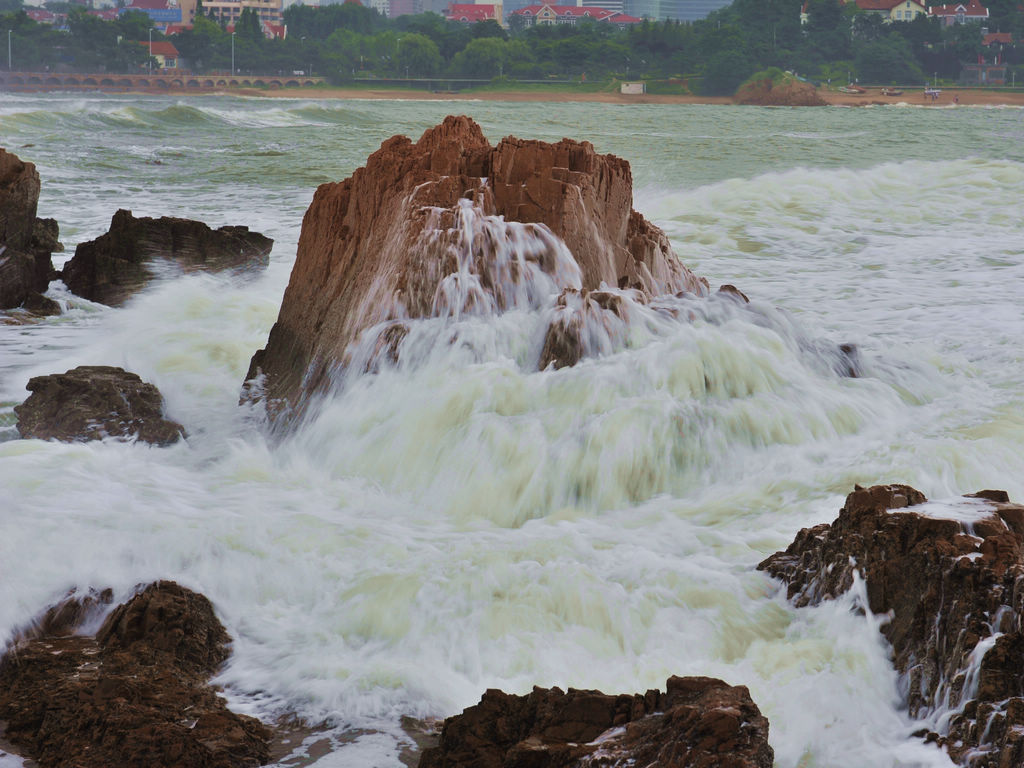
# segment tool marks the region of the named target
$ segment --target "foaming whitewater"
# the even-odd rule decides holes
[[[669,232],[683,261],[716,284],[733,282],[750,297],[667,297],[645,304],[615,288],[629,324],[610,329],[577,367],[537,371],[537,360],[561,291],[573,287],[573,261],[542,233],[482,216],[470,206],[440,235],[452,249],[453,277],[435,300],[439,317],[410,321],[395,360],[359,367],[290,436],[270,440],[257,410],[236,406],[249,359],[264,344],[290,273],[301,218],[317,182],[344,178],[395,131],[417,136],[449,107],[430,104],[92,97],[14,96],[0,108],[0,128],[21,156],[38,164],[44,183],[39,215],[57,217],[68,249],[105,231],[113,211],[129,202],[137,215],[187,215],[215,225],[243,223],[276,239],[267,274],[253,282],[199,274],[166,279],[117,310],[83,302],[55,284],[49,293],[68,305],[64,316],[0,326],[0,633],[10,634],[71,587],[112,587],[123,599],[137,584],[168,577],[208,595],[236,643],[220,680],[235,706],[270,720],[292,714],[322,727],[295,750],[319,755],[316,766],[397,766],[412,743],[402,718],[446,717],[475,702],[488,686],[523,693],[536,683],[630,692],[661,686],[670,674],[708,674],[745,686],[770,720],[777,765],[786,767],[949,766],[943,753],[915,739],[875,616],[864,615],[863,584],[838,601],[796,611],[755,564],[791,541],[800,527],[832,520],[853,483],[906,482],[939,499],[992,486],[1024,499],[1019,457],[1024,454],[1020,223],[1012,203],[1024,194],[1024,157],[985,141],[1020,129],[1007,111],[825,110],[563,106],[557,116],[543,105],[470,104],[488,136],[583,137],[630,160],[641,193],[635,206]],[[190,438],[166,450],[115,441],[68,445],[14,439],[13,410],[29,377],[81,364],[119,364],[157,385]],[[104,133],[60,115],[132,108],[157,126],[108,125]],[[486,241],[505,247],[495,276],[478,270],[475,245]],[[473,281],[507,284],[498,307],[474,300]],[[237,127],[249,116],[275,109],[291,117],[253,122],[246,152]],[[559,259],[558,279],[532,271],[543,255]],[[850,378],[840,344],[856,345],[858,378]],[[19,121],[27,113],[57,115],[53,126]],[[894,163],[896,143],[912,155]]]

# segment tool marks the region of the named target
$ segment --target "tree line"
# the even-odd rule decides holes
[[[801,0],[737,0],[697,22],[645,21],[622,30],[611,24],[584,19],[575,25],[525,26],[514,16],[507,29],[492,21],[463,25],[431,12],[388,19],[375,10],[353,2],[317,7],[294,5],[284,11],[287,39],[265,39],[254,11],[244,10],[231,36],[221,20],[205,15],[200,7],[193,27],[169,39],[195,73],[228,70],[233,48],[236,71],[255,74],[285,74],[296,71],[322,75],[337,85],[363,78],[422,79],[453,77],[524,80],[568,79],[593,82],[643,78],[711,94],[729,94],[752,73],[771,67],[794,71],[813,80],[840,84],[854,79],[866,83],[920,84],[934,77],[957,78],[964,62],[975,61],[983,51],[981,25],[972,23],[942,27],[938,20],[920,15],[912,21],[884,23],[881,17],[836,0],[808,0],[806,24],[801,24]],[[18,69],[134,72],[150,64],[146,42],[163,39],[143,12],[128,12],[115,21],[104,21],[69,3],[47,2],[51,10],[67,12],[67,31],[31,21],[20,6],[22,0],[0,0],[0,33],[10,29]],[[989,30],[1011,32],[1016,41],[1024,34],[1024,12],[1015,0],[990,0]],[[1020,47],[1006,53],[1024,83]]]

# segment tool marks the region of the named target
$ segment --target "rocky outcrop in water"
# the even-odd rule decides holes
[[[142,381],[139,376],[119,368],[106,366],[81,366],[65,373],[33,377],[25,387],[32,393],[26,401],[13,409],[18,417],[18,430],[23,438],[54,439],[70,442],[117,437],[162,445],[174,443],[184,436],[184,430],[180,424],[164,418],[162,396],[155,386]]]
[[[6,721],[5,738],[46,768],[107,768],[112,765],[139,768],[241,768],[267,763],[270,731],[254,718],[233,713],[207,682],[228,657],[230,639],[206,598],[172,582],[156,582],[113,611],[95,634],[82,634],[84,624],[110,604],[110,591],[69,598],[51,609],[14,641],[0,661],[0,720]]]
[[[65,265],[61,277],[72,292],[89,300],[111,305],[120,305],[155,278],[161,269],[217,271],[226,270],[243,271],[267,267],[273,240],[242,226],[228,226],[213,230],[202,222],[187,219],[134,217],[130,211],[121,209],[114,214],[109,231],[95,240],[79,244],[72,259]]]
[[[758,566],[787,583],[788,597],[801,607],[839,596],[853,587],[855,573],[863,576],[870,611],[892,616],[881,630],[892,645],[894,666],[904,677],[910,715],[930,723],[926,738],[942,744],[956,762],[976,768],[1005,768],[1024,764],[1024,635],[1022,629],[1024,590],[1024,506],[1009,503],[1004,491],[983,491],[952,503],[927,503],[923,494],[905,484],[859,488],[849,495],[835,522],[802,530],[787,550],[771,556]]]
[[[747,105],[774,106],[827,106],[827,102],[819,95],[814,85],[778,71],[773,73],[769,71],[753,78],[742,85],[734,96],[737,103]]]
[[[296,260],[279,315],[265,348],[254,355],[247,380],[260,379],[248,396],[266,397],[275,416],[300,410],[303,400],[326,387],[333,372],[352,362],[350,346],[371,326],[382,332],[402,319],[501,312],[514,306],[529,307],[561,291],[599,291],[603,285],[631,289],[644,296],[687,291],[703,295],[708,287],[677,260],[664,234],[632,209],[632,184],[629,163],[614,156],[597,154],[591,144],[564,139],[556,144],[507,137],[492,148],[476,123],[465,117],[450,117],[414,142],[402,135],[389,139],[348,180],[320,186],[304,219]],[[568,361],[574,353],[562,351],[550,361]],[[395,345],[370,342],[393,355]]]
[[[61,249],[56,222],[51,219],[41,219],[36,216],[40,186],[40,178],[33,164],[22,161],[15,155],[0,148],[0,310],[23,306],[27,301],[35,311],[45,314],[53,314],[56,306],[41,295],[55,275],[50,254]]]
[[[662,768],[771,768],[775,754],[767,742],[769,725],[743,686],[731,686],[718,679],[699,677],[670,677],[665,692],[652,690],[643,695],[608,695],[595,691],[536,688],[524,697],[488,689],[480,703],[445,721],[438,747],[424,751],[418,768],[582,768],[586,766],[658,766]]]

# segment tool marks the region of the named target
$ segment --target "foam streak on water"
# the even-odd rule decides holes
[[[860,592],[816,608],[795,610],[755,564],[789,543],[800,527],[833,519],[853,483],[906,482],[937,499],[992,486],[1024,499],[1020,457],[1024,452],[1022,225],[1013,203],[1024,195],[1020,113],[1010,110],[776,110],[712,107],[638,107],[465,103],[493,141],[509,133],[546,139],[576,136],[632,161],[640,210],[668,230],[682,259],[713,283],[734,282],[752,301],[674,299],[628,307],[629,329],[573,369],[535,370],[558,283],[506,301],[503,311],[412,321],[397,364],[355,377],[294,434],[275,442],[263,434],[258,415],[235,404],[251,353],[264,345],[288,279],[301,219],[317,183],[345,178],[387,137],[400,130],[415,137],[454,107],[442,103],[326,102],[14,95],[0,107],[0,136],[43,174],[40,215],[57,217],[68,247],[104,232],[116,207],[249,226],[276,238],[270,269],[255,283],[193,274],[165,280],[117,311],[82,301],[53,286],[70,311],[29,325],[0,325],[0,437],[13,438],[12,411],[29,377],[85,364],[120,364],[159,386],[190,440],[166,450],[121,443],[70,445],[8,439],[0,443],[0,636],[6,636],[71,586],[112,587],[123,597],[138,583],[166,577],[208,594],[236,642],[222,679],[236,705],[267,717],[289,712],[329,725],[330,752],[317,765],[398,766],[402,716],[445,716],[475,702],[488,686],[523,693],[536,683],[630,692],[661,686],[670,674],[708,674],[746,685],[769,719],[779,767],[948,766],[943,754],[914,739],[876,620],[857,610]],[[863,377],[841,376],[838,343],[858,344]],[[469,241],[496,222],[463,219]]]

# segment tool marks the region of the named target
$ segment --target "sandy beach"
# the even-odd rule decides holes
[[[460,92],[456,93],[390,89],[307,88],[303,89],[271,90],[251,89],[233,92],[251,96],[287,98],[334,99],[479,100],[537,102],[588,102],[618,104],[733,104],[734,98],[690,95],[663,95],[649,94],[629,96],[613,92],[554,92],[514,91]],[[908,105],[937,107],[964,106],[1024,106],[1024,91],[1013,92],[953,87],[941,89],[938,98],[925,97],[923,89],[906,89],[899,96],[884,96],[879,88],[870,88],[860,95],[842,93],[836,90],[818,89],[819,95],[832,106],[860,106],[903,103]]]

